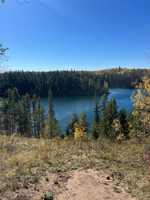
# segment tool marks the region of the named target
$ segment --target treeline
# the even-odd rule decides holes
[[[63,71],[41,72],[25,72],[21,71],[11,72],[6,72],[2,74],[0,81],[0,96],[7,96],[7,92],[9,88],[13,89],[15,86],[18,90],[20,95],[25,95],[27,92],[31,96],[35,94],[42,97],[47,95],[50,87],[54,96],[94,96],[95,92],[96,92],[98,96],[108,92],[108,88],[118,87],[129,88],[133,88],[133,82],[138,81],[136,82],[141,82],[141,77],[150,71],[146,69],[133,69],[131,70],[119,68],[115,69],[99,71],[94,72],[86,71]]]
[[[8,92],[8,97],[4,99],[0,102],[0,133],[3,134],[10,135],[15,134],[27,137],[31,137],[33,136],[39,138],[41,137],[50,139],[56,136],[60,136],[61,132],[60,131],[60,126],[58,121],[56,120],[55,115],[53,100],[53,98],[51,90],[49,90],[48,95],[49,108],[48,115],[45,114],[45,111],[43,105],[41,105],[41,99],[34,94],[32,98],[30,98],[29,94],[24,95],[21,99],[19,94],[17,88],[13,88],[15,89],[9,89]]]
[[[82,114],[78,117],[75,111],[72,116],[68,123],[65,135],[61,133],[59,123],[55,117],[55,113],[54,108],[52,91],[49,89],[48,95],[49,109],[48,113],[46,116],[44,108],[41,104],[41,99],[34,94],[32,98],[30,98],[29,94],[24,95],[21,99],[17,89],[16,88],[8,90],[8,97],[2,100],[0,106],[0,133],[10,135],[15,133],[27,137],[31,137],[33,136],[39,138],[41,137],[49,139],[53,138],[57,136],[66,137],[64,136],[73,137],[76,139],[86,137],[91,134],[95,140],[102,137],[106,137],[112,140],[116,139],[120,141],[126,139],[134,137],[141,139],[150,136],[150,80],[149,78],[144,78],[140,84],[136,88],[136,92],[132,96],[132,100],[134,104],[132,111],[128,115],[124,108],[118,111],[118,107],[115,99],[113,99],[108,102],[108,94],[104,94],[100,103],[99,98],[96,94],[93,111],[93,120],[90,125],[87,121],[87,117],[85,109]]]
[[[32,97],[34,93],[35,94],[42,97],[47,95],[50,87],[54,96],[89,96],[94,95],[95,91],[98,95],[101,95],[105,93],[108,93],[108,84],[104,79],[100,79],[95,75],[92,73],[86,72],[64,71],[55,71],[53,72],[5,72],[2,76],[0,81],[0,85],[1,95],[7,94],[7,91],[10,87],[12,90],[15,86],[18,90],[20,95],[23,95],[27,93]]]

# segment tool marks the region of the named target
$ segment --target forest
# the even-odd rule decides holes
[[[150,101],[149,97],[150,93],[150,89],[149,76],[140,80],[143,81],[137,84],[135,93],[131,96],[134,106],[131,112],[127,114],[126,110],[124,108],[118,111],[118,107],[115,99],[111,99],[108,103],[108,93],[106,93],[102,96],[102,100],[100,103],[95,92],[95,100],[93,110],[93,120],[91,124],[87,123],[87,117],[85,109],[79,118],[75,112],[73,113],[66,130],[66,133],[61,133],[59,123],[55,117],[55,113],[53,101],[53,95],[51,89],[49,89],[48,94],[49,110],[47,116],[46,114],[43,105],[41,105],[41,99],[34,94],[32,98],[27,92],[25,95],[21,96],[20,95],[17,88],[11,89],[8,90],[8,97],[2,99],[0,107],[0,132],[9,135],[14,134],[18,134],[22,136],[31,137],[41,138],[41,137],[50,139],[56,137],[64,137],[64,134],[69,137],[73,137],[78,138],[83,137],[88,135],[92,135],[94,139],[98,139],[100,137],[104,137],[108,138],[112,140],[117,139],[119,140],[128,139],[135,135],[140,138],[149,136],[149,119]]]
[[[114,69],[98,71],[61,71],[39,72],[23,72],[25,71],[4,72],[1,77],[0,82],[0,97],[6,97],[8,89],[17,88],[20,95],[24,95],[27,93],[33,97],[33,93],[41,97],[48,96],[48,90],[51,89],[54,96],[94,96],[95,92],[96,92],[98,96],[105,94],[103,93],[108,93],[108,88],[134,88],[136,82],[140,82],[143,76],[149,73],[149,69],[126,69],[119,67]]]

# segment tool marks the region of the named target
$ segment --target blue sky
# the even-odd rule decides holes
[[[7,64],[9,70],[29,70],[33,71],[66,70],[74,69],[77,70],[98,70],[108,68],[113,68],[119,66],[129,68],[150,68],[150,61],[145,54],[150,54],[150,0],[27,0],[30,2],[20,5],[14,0],[6,0],[5,4],[0,3],[0,42],[10,50],[7,53],[9,60]]]

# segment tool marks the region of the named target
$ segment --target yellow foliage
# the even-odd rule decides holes
[[[112,126],[116,132],[120,131],[121,125],[119,120],[118,119],[114,119],[113,124],[112,122]]]
[[[144,77],[143,80],[143,82],[139,84],[136,88],[136,91],[132,93],[131,99],[133,102],[134,108],[132,112],[132,114],[134,117],[135,118],[134,123],[132,123],[130,124],[131,132],[131,136],[135,136],[139,137],[148,136],[150,132],[150,81],[148,78]]]
[[[124,134],[120,134],[115,138],[119,141],[121,141],[125,139],[125,138]]]
[[[87,135],[86,128],[84,124],[85,123],[80,120],[74,124],[75,130],[74,134],[74,138],[77,139],[83,137]]]
[[[121,125],[119,120],[118,119],[114,119],[112,125],[112,129],[113,127],[112,132],[112,137],[113,139],[117,137],[115,136],[118,136],[121,132]],[[119,140],[120,140],[120,139],[119,138]]]

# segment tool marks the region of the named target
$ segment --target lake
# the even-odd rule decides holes
[[[91,122],[93,117],[94,97],[88,96],[78,96],[76,97],[72,96],[66,97],[54,97],[54,101],[55,113],[57,119],[60,123],[62,132],[65,133],[68,121],[69,121],[71,116],[75,109],[79,117],[85,108],[87,115],[87,121],[90,122]],[[108,100],[110,100],[114,98],[116,99],[118,107],[118,109],[125,108],[128,112],[131,111],[131,110],[133,106],[130,99],[132,91],[134,90],[130,89],[109,89],[110,94],[108,96]],[[43,98],[42,100],[42,104],[44,105],[46,112],[48,112],[48,100],[47,98]]]

